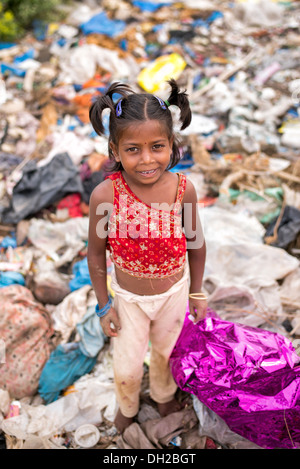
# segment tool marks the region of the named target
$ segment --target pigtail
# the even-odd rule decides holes
[[[176,105],[180,110],[181,130],[185,129],[191,123],[192,115],[188,98],[186,91],[180,92],[177,82],[173,79],[170,79],[168,82],[171,87],[171,92],[169,97],[166,102],[170,105]]]
[[[124,97],[133,92],[128,85],[115,82],[106,90],[105,94],[97,98],[91,106],[89,111],[89,115],[90,121],[94,129],[98,135],[103,135],[105,130],[104,128],[102,116],[104,110],[108,108],[115,115],[115,104],[113,100],[113,95],[118,94]]]

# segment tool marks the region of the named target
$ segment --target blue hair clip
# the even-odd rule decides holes
[[[160,105],[162,108],[162,109],[166,110],[167,109],[166,104],[162,99],[155,95],[153,95],[158,101]]]
[[[116,116],[119,117],[122,113],[121,103],[122,99],[119,99],[121,100],[117,103],[116,110]]]

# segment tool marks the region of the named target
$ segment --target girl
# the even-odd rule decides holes
[[[151,350],[149,370],[150,396],[157,403],[159,414],[163,416],[180,409],[175,397],[176,387],[169,368],[169,357],[181,331],[189,298],[189,309],[196,322],[205,316],[207,304],[201,290],[206,250],[198,214],[196,193],[193,185],[184,175],[168,171],[180,161],[179,147],[174,135],[172,115],[168,107],[175,104],[180,110],[181,129],[187,128],[191,120],[191,111],[186,93],[180,91],[176,82],[170,79],[170,95],[166,101],[148,93],[134,93],[127,84],[113,83],[104,95],[96,99],[90,110],[90,120],[96,132],[100,135],[104,134],[103,111],[109,109],[109,153],[113,173],[96,187],[91,195],[88,249],[88,265],[92,283],[98,302],[96,309],[103,331],[113,342],[114,377],[119,408],[114,424],[121,433],[132,422],[139,410],[139,396],[144,360],[150,340]],[[110,252],[114,267],[111,285],[114,295],[113,305],[107,289],[106,250]],[[118,94],[116,104],[112,97]]]

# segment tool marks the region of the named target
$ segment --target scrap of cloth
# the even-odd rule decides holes
[[[300,448],[300,359],[290,341],[282,335],[265,330],[223,320],[212,310],[208,309],[207,316],[196,324],[190,320],[187,313],[181,334],[170,357],[170,364],[173,376],[180,389],[196,396],[199,400],[223,419],[231,430],[265,449],[285,449]]]

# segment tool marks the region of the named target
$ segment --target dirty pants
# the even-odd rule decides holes
[[[149,374],[150,396],[155,402],[163,404],[172,400],[177,388],[169,367],[169,358],[181,331],[185,316],[188,301],[189,281],[188,268],[186,264],[182,278],[167,291],[158,295],[139,295],[126,291],[118,285],[113,271],[111,287],[114,292],[114,306],[120,317],[121,327],[117,337],[112,338],[113,346],[114,375],[116,395],[120,410],[124,416],[130,418],[135,416],[139,409],[139,397],[143,373],[144,360],[147,353],[150,340],[150,355]]]

